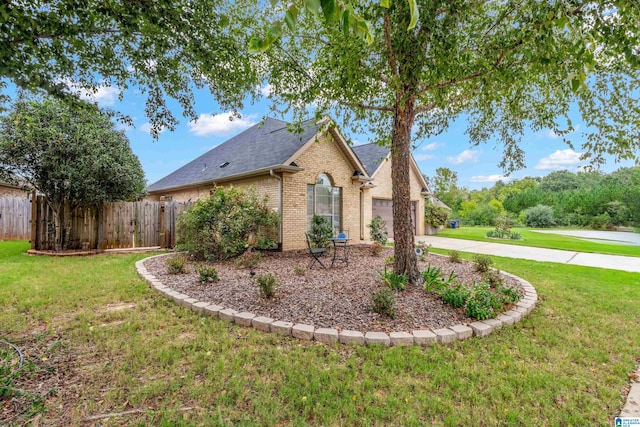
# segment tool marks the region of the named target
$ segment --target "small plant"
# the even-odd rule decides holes
[[[274,240],[271,239],[266,237],[260,237],[258,241],[257,248],[261,250],[267,250],[276,249],[277,245]]]
[[[372,256],[378,256],[381,252],[383,248],[383,245],[379,242],[374,242],[369,246],[369,250]]]
[[[381,314],[386,315],[391,318],[395,318],[395,297],[392,291],[388,288],[383,288],[377,291],[372,292],[371,296],[373,304],[372,308],[374,312]]]
[[[456,308],[463,307],[467,302],[470,296],[471,292],[466,286],[460,283],[458,283],[451,287],[446,288],[441,294],[443,301],[451,305]]]
[[[511,232],[514,222],[506,213],[502,213],[495,218],[495,232],[502,238],[509,236]]]
[[[444,289],[444,284],[440,278],[441,269],[439,266],[438,268],[434,267],[429,264],[426,270],[425,269],[422,273],[424,285],[424,290],[427,292],[433,292],[438,293]]]
[[[408,282],[408,277],[406,273],[398,274],[391,270],[387,271],[386,265],[383,272],[377,272],[380,276],[382,281],[393,290],[404,290],[406,285]]]
[[[474,266],[475,270],[481,273],[488,271],[493,262],[491,258],[487,255],[483,254],[476,254],[473,256]]]
[[[514,304],[520,300],[523,296],[523,292],[521,288],[510,286],[506,286],[502,284],[496,288],[496,292],[499,296],[504,304]]]
[[[483,281],[484,281],[489,284],[490,288],[496,288],[501,285],[503,284],[503,279],[499,272],[500,271],[492,270],[488,270],[482,274]]]
[[[259,263],[261,259],[261,254],[257,252],[253,252],[250,248],[241,255],[236,259],[236,266],[240,268],[255,268]]]
[[[380,216],[381,215],[376,215],[368,226],[370,230],[371,239],[375,242],[382,244],[383,246],[387,243],[388,237],[388,233],[385,220],[384,222]]]
[[[294,273],[299,276],[301,276],[305,275],[306,271],[303,267],[301,267],[298,265],[297,264],[294,268]]]
[[[275,287],[278,285],[276,277],[271,274],[265,274],[257,277],[256,282],[259,287],[262,294],[265,298],[272,298],[275,294]]]
[[[502,238],[503,236],[502,234],[494,230],[491,230],[486,232],[486,237],[491,238]]]
[[[204,264],[198,264],[195,269],[196,273],[199,275],[197,280],[201,283],[217,282],[219,281],[218,272],[215,267]]]
[[[522,238],[522,237],[521,233],[517,232],[511,232],[510,235],[510,239],[513,240],[521,240]]]
[[[500,296],[496,293],[492,291],[487,283],[473,284],[472,292],[466,304],[465,311],[467,315],[478,320],[484,320],[495,317],[502,309],[503,305]]]
[[[453,250],[449,252],[449,261],[452,263],[460,263],[462,262],[462,258],[460,252]]]
[[[327,218],[318,215],[314,215],[310,226],[308,232],[308,236],[310,241],[314,247],[319,248],[329,248],[330,243],[329,239],[333,237],[333,230],[332,226]]]
[[[389,265],[394,264],[395,260],[395,258],[392,254],[391,256],[385,257],[384,260],[385,264]]]
[[[186,259],[181,255],[174,255],[166,259],[165,264],[167,268],[167,272],[170,274],[182,274],[186,272]]]

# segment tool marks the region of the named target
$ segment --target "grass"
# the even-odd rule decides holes
[[[494,257],[496,266],[528,279],[537,289],[541,299],[535,311],[522,322],[483,339],[472,339],[446,346],[396,348],[328,346],[262,333],[190,312],[160,296],[137,277],[133,263],[146,255],[138,254],[72,258],[29,257],[22,254],[29,246],[23,242],[0,242],[0,338],[16,343],[28,353],[35,366],[15,380],[15,387],[37,395],[33,406],[19,418],[0,420],[0,424],[23,424],[37,413],[56,424],[77,425],[91,415],[137,409],[142,412],[102,421],[104,425],[447,425],[610,425],[623,404],[623,392],[640,354],[640,274]]]
[[[636,246],[608,244],[604,243],[593,242],[569,236],[563,236],[558,234],[536,233],[527,228],[514,228],[512,231],[521,233],[523,240],[492,239],[486,237],[486,233],[495,229],[492,227],[463,227],[455,229],[446,228],[438,233],[438,237],[446,237],[479,241],[546,248],[566,250],[582,252],[621,255],[640,257],[640,247]]]

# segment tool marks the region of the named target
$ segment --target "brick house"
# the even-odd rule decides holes
[[[304,234],[313,215],[325,216],[333,225],[335,230],[346,230],[354,241],[370,239],[368,225],[375,214],[379,214],[386,220],[388,228],[392,234],[391,199],[391,166],[389,150],[373,144],[351,147],[329,119],[302,122],[302,133],[289,132],[284,121],[268,118],[263,123],[252,127],[223,143],[148,187],[148,200],[158,200],[187,201],[207,197],[216,186],[240,188],[252,187],[260,194],[267,196],[267,203],[280,217],[279,239],[283,250],[301,249],[307,247]],[[427,184],[412,158],[411,195],[416,235],[424,235],[424,197],[429,193]]]

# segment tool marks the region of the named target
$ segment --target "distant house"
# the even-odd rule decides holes
[[[302,133],[289,132],[284,121],[268,118],[260,125],[256,125],[223,143],[148,187],[148,199],[157,200],[163,197],[167,200],[180,201],[195,200],[209,196],[216,186],[253,187],[258,193],[268,197],[268,203],[280,216],[279,242],[283,250],[301,249],[307,246],[304,234],[313,215],[321,215],[328,219],[336,231],[347,230],[354,241],[370,239],[368,225],[375,214],[383,216],[392,234],[391,195],[391,168],[389,150],[372,144],[350,148],[336,126],[330,125],[330,119],[301,123]],[[410,188],[415,231],[418,236],[424,234],[424,197],[429,191],[416,163],[412,159]]]
[[[24,199],[28,198],[30,193],[26,191],[20,186],[0,181],[0,198],[24,198]]]

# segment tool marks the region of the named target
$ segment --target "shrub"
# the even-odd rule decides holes
[[[449,252],[449,261],[453,263],[460,263],[463,261],[462,260],[460,252],[453,250]]]
[[[391,318],[395,318],[395,297],[392,291],[388,288],[383,288],[377,291],[372,292],[371,296],[373,304],[372,308],[374,312],[381,314],[386,315]]]
[[[198,275],[198,281],[202,283],[215,282],[219,282],[218,272],[216,268],[212,266],[209,266],[205,264],[198,264],[195,270]]]
[[[443,301],[457,308],[465,305],[471,293],[471,291],[464,284],[458,283],[451,287],[446,288],[441,294]]]
[[[481,283],[479,284],[474,284],[472,288],[471,294],[468,299],[465,309],[467,315],[478,320],[484,320],[495,317],[502,309],[503,306],[499,295],[491,290],[487,283]]]
[[[555,220],[553,210],[551,207],[544,205],[537,205],[529,208],[524,211],[525,215],[525,224],[530,227],[538,227],[542,228],[549,227],[555,225]]]
[[[388,233],[386,223],[380,216],[381,215],[376,215],[368,226],[370,230],[371,239],[375,242],[381,243],[384,247],[388,240]]]
[[[406,273],[400,274],[394,273],[396,272],[392,270],[388,271],[385,265],[384,272],[378,272],[382,281],[393,290],[404,290],[406,285],[408,282],[408,277]]]
[[[262,295],[266,298],[272,298],[275,294],[275,287],[278,285],[276,277],[271,274],[265,274],[257,277],[256,282],[260,289]]]
[[[520,300],[523,296],[523,292],[521,288],[517,287],[510,286],[506,286],[501,283],[496,289],[496,293],[500,296],[501,300],[505,304],[514,304]]]
[[[180,215],[177,225],[177,247],[181,250],[186,250],[193,258],[203,260],[222,260],[234,257],[244,252],[247,247],[254,247],[253,243],[276,233],[277,229],[278,216],[266,205],[266,198],[261,199],[254,191],[245,192],[235,189],[224,190],[217,188],[209,198],[201,199]]]
[[[503,279],[499,272],[499,271],[489,269],[482,274],[483,281],[489,284],[490,287],[495,288],[503,284]]]
[[[313,246],[317,248],[328,248],[330,243],[329,239],[333,237],[333,229],[329,221],[325,217],[314,215],[308,232],[309,239]]]
[[[168,274],[181,274],[186,272],[186,259],[181,255],[174,255],[166,258],[165,263],[167,270]]]
[[[509,236],[511,240],[521,240],[522,238],[522,237],[521,233],[517,232],[511,232],[510,236]]]
[[[449,218],[450,214],[450,210],[440,206],[436,206],[433,202],[428,201],[425,204],[425,214],[424,216],[426,224],[430,224],[435,227],[438,227],[446,224]]]
[[[590,227],[594,229],[609,229],[613,227],[611,216],[607,212],[594,216],[591,220]]]
[[[510,235],[513,224],[514,221],[505,213],[502,213],[495,218],[495,232],[500,235],[500,238],[502,238]]]
[[[492,264],[493,262],[491,258],[487,255],[483,254],[476,254],[473,256],[474,266],[475,270],[481,273],[487,272]]]
[[[371,255],[376,256],[380,254],[383,248],[383,245],[379,242],[373,242],[369,247],[369,248]]]
[[[237,258],[235,262],[237,267],[242,268],[255,268],[259,263],[261,259],[261,253],[255,252],[248,248],[242,255]]]

